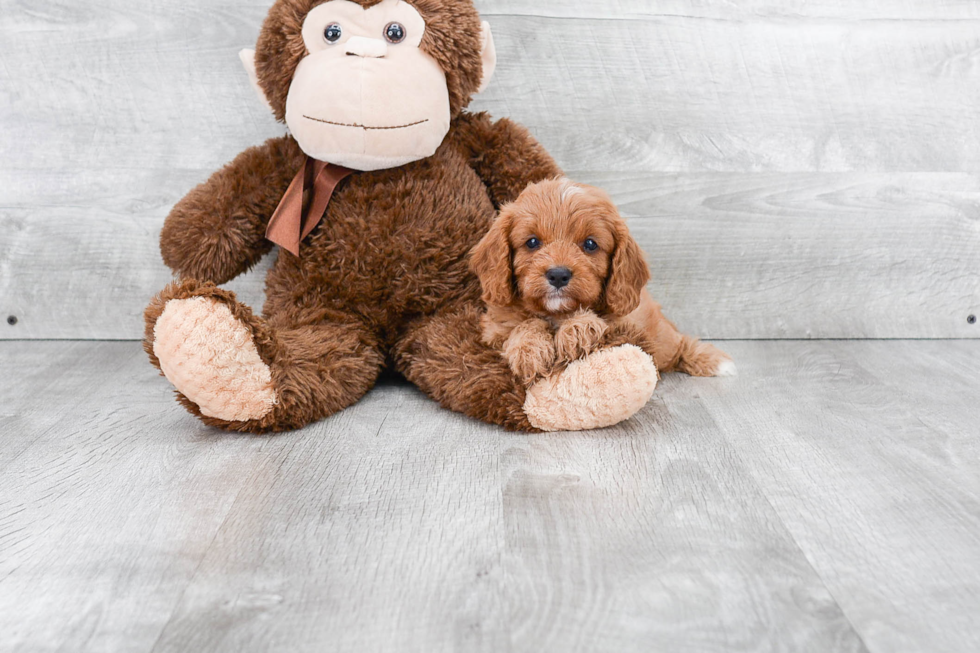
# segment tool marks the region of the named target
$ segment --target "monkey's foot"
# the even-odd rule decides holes
[[[241,318],[254,320],[247,308],[237,303],[232,295],[211,286],[186,282],[178,286],[171,286],[148,308],[146,349],[166,377],[187,401],[183,403],[193,412],[199,412],[202,416],[223,422],[215,425],[246,430],[246,423],[262,419],[271,413],[277,401],[270,368],[262,359],[254,341],[252,330]],[[244,314],[236,317],[232,311]]]
[[[628,419],[640,410],[651,398],[658,382],[658,372],[652,358],[637,346],[627,344],[599,351],[585,358],[571,363],[564,371],[536,383],[527,392],[524,410],[533,427],[545,431],[575,431],[607,427]]]

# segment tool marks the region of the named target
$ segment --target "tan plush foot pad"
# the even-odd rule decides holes
[[[657,369],[651,357],[638,347],[631,345],[625,345],[597,352],[584,359],[571,363],[563,373],[538,382],[528,390],[524,410],[533,426],[544,431],[574,431],[600,428],[611,426],[631,417],[643,407],[652,396],[658,381]]]
[[[227,421],[245,421],[259,419],[268,414],[276,403],[276,394],[272,385],[270,368],[260,359],[249,329],[235,318],[226,304],[204,297],[169,301],[155,325],[153,350],[167,379],[186,397],[197,405],[203,415]]]

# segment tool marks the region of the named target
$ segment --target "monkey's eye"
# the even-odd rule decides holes
[[[385,37],[388,42],[395,44],[402,42],[406,38],[407,34],[406,29],[400,23],[392,22],[387,25],[385,29]]]
[[[586,251],[590,252],[594,252],[598,250],[599,246],[597,242],[592,238],[589,238],[584,241],[583,246]]]
[[[541,241],[536,237],[531,237],[526,243],[526,247],[530,250],[535,250],[541,247]]]
[[[325,28],[324,33],[324,38],[328,43],[333,44],[337,43],[341,38],[343,34],[342,27],[337,23],[332,23]]]

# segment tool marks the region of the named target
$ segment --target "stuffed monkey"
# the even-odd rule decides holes
[[[179,202],[166,220],[161,236],[162,258],[180,279],[161,292],[146,310],[145,348],[151,360],[177,389],[179,402],[205,423],[233,431],[264,432],[296,429],[346,408],[370,390],[383,368],[393,368],[445,407],[513,430],[569,430],[608,426],[631,416],[648,401],[658,378],[652,359],[623,338],[526,389],[513,375],[501,355],[481,342],[480,314],[484,311],[479,282],[468,269],[467,254],[488,230],[500,205],[513,200],[528,184],[562,174],[553,160],[521,125],[464,111],[472,96],[486,85],[497,63],[490,31],[469,0],[276,0],[264,24],[255,50],[241,55],[260,94],[290,134],[246,151]],[[219,286],[254,266],[277,243],[281,250],[266,280],[267,300],[261,317]]]

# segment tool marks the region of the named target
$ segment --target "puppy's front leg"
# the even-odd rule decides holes
[[[543,376],[550,372],[555,362],[555,343],[548,324],[545,320],[535,318],[524,321],[513,330],[503,346],[503,353],[513,373],[526,384],[530,383],[540,376]]]
[[[561,324],[555,336],[556,352],[558,361],[562,363],[570,362],[584,357],[593,352],[600,342],[608,327],[606,322],[592,311],[587,309],[581,309]]]

